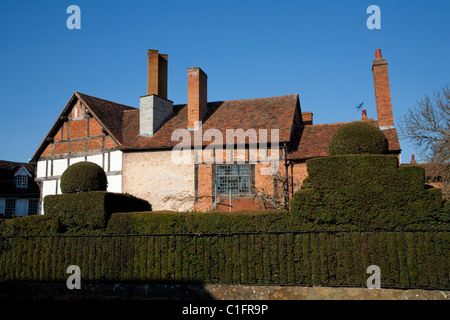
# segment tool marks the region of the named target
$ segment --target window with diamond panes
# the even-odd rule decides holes
[[[231,193],[233,195],[250,194],[250,182],[249,165],[218,165],[216,169],[217,194],[228,195]]]

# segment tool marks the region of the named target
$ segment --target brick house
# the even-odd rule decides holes
[[[28,163],[13,162],[0,160],[0,218],[11,218],[19,216],[26,216],[39,214],[39,206],[40,192],[39,187],[35,181],[35,171],[34,166]]]
[[[300,186],[307,175],[306,159],[328,156],[328,142],[335,130],[346,123],[314,124],[312,112],[302,112],[298,94],[265,98],[208,102],[207,97],[207,74],[199,68],[187,69],[188,88],[188,104],[176,105],[167,97],[167,79],[168,57],[155,50],[148,50],[148,76],[147,95],[140,97],[140,108],[134,108],[75,92],[72,96],[32,158],[37,167],[37,181],[41,187],[41,199],[47,195],[60,193],[60,176],[69,165],[82,160],[95,162],[104,168],[109,182],[108,191],[129,193],[148,200],[155,210],[191,210],[205,211],[211,209],[230,210],[228,205],[231,198],[232,210],[247,209],[262,209],[274,206],[276,201],[286,202]],[[390,153],[399,155],[401,150],[393,120],[387,63],[378,48],[372,67],[378,120],[368,119],[365,110],[361,121],[366,121],[381,128],[388,140]],[[178,147],[183,150],[184,162],[174,161],[174,149]],[[275,163],[279,170],[272,174],[264,173],[265,168]],[[266,153],[252,153],[255,145]]]

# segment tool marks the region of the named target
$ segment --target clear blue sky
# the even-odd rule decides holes
[[[376,48],[380,48],[389,65],[392,102],[395,122],[422,97],[450,82],[450,0],[416,1],[349,1],[233,1],[107,1],[77,0],[42,1],[0,0],[0,160],[28,161],[31,157],[72,95],[76,91],[135,107],[139,107],[139,97],[146,94],[146,49],[157,49],[169,55],[168,96],[175,104],[187,102],[187,67],[201,67],[208,75],[208,101],[266,97],[299,93],[302,110],[314,112],[314,123],[344,122],[360,119],[355,107],[363,101],[369,117],[377,118],[371,67]],[[73,3],[81,8],[81,30],[70,30],[66,27],[67,7]],[[373,3],[381,8],[381,30],[370,30],[366,27],[367,7]],[[401,139],[402,163],[409,162],[413,152],[420,161],[417,150]]]

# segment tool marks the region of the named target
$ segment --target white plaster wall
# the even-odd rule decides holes
[[[153,210],[173,210],[184,211],[193,209],[195,192],[194,177],[194,161],[193,152],[191,152],[191,160],[190,164],[177,164],[172,161],[171,155],[171,151],[148,151],[150,152],[123,153],[122,186],[123,193],[128,193],[147,200],[151,203]]]
[[[37,164],[37,170],[36,177],[46,177],[46,171],[47,161],[45,160],[41,161],[38,161]]]
[[[67,163],[68,163],[67,159],[55,159],[57,160],[53,160],[53,176],[60,176],[67,168]]]
[[[98,154],[98,155],[89,156],[87,157],[87,161],[95,163],[101,167],[103,168],[103,158],[102,154]]]
[[[112,192],[121,193],[122,191],[122,175],[113,175],[111,176],[107,176],[108,182],[108,186],[107,191]]]
[[[122,170],[122,152],[120,151],[115,151],[110,153],[110,170],[108,171],[118,171]],[[107,159],[105,157],[105,164],[107,163]]]
[[[85,158],[83,157],[80,157],[76,158],[70,158],[70,165],[72,165],[79,162],[85,161]]]
[[[42,182],[42,187],[41,191],[42,193],[42,197],[43,201],[41,201],[41,206],[40,211],[43,215],[44,214],[43,205],[45,200],[45,196],[50,195],[54,195],[55,193],[57,180],[47,180]]]

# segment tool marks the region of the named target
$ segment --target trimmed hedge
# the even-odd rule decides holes
[[[105,229],[112,214],[117,212],[140,211],[151,211],[151,205],[146,201],[128,194],[114,193],[102,191],[93,191],[91,192],[85,192],[74,194],[49,195],[44,198],[44,210],[46,215],[59,217],[61,223],[65,228],[84,229]]]
[[[377,127],[365,122],[352,122],[337,129],[330,139],[329,146],[329,154],[332,155],[357,154],[385,154],[388,150],[388,142],[383,132]]]
[[[291,201],[291,210],[293,214],[298,216],[301,221],[324,225],[335,225],[352,224],[363,230],[384,229],[384,230],[403,229],[408,225],[429,223],[432,219],[430,214],[441,207],[441,189],[426,189],[424,169],[419,166],[406,166],[398,167],[398,160],[396,156],[384,155],[340,155],[308,160],[307,164],[309,176],[309,188],[301,189],[296,193]]]
[[[178,234],[185,233],[217,233],[265,231],[276,231],[299,230],[300,227],[293,218],[289,211],[281,210],[268,210],[264,211],[247,211],[225,212],[210,212],[206,213],[163,211],[149,212],[117,213],[113,214],[108,224],[106,231],[109,234],[155,234],[174,233]]]
[[[15,235],[55,235],[62,231],[62,227],[58,217],[45,215],[33,215],[35,216],[19,217],[12,219],[8,219],[0,220],[0,236]]]
[[[67,281],[66,267],[70,265],[80,266],[83,281],[137,281],[192,282],[234,284],[282,284],[336,286],[354,286],[365,287],[369,276],[366,272],[367,266],[376,265],[381,268],[381,287],[420,288],[433,288],[450,289],[448,274],[450,238],[450,231],[435,232],[324,232],[258,233],[207,235],[147,235],[26,237],[0,237],[0,280]]]
[[[94,191],[106,191],[108,183],[106,175],[102,167],[94,163],[86,161],[82,161],[74,164],[68,167],[63,173],[61,177],[61,184],[60,186],[62,193],[67,194]]]

